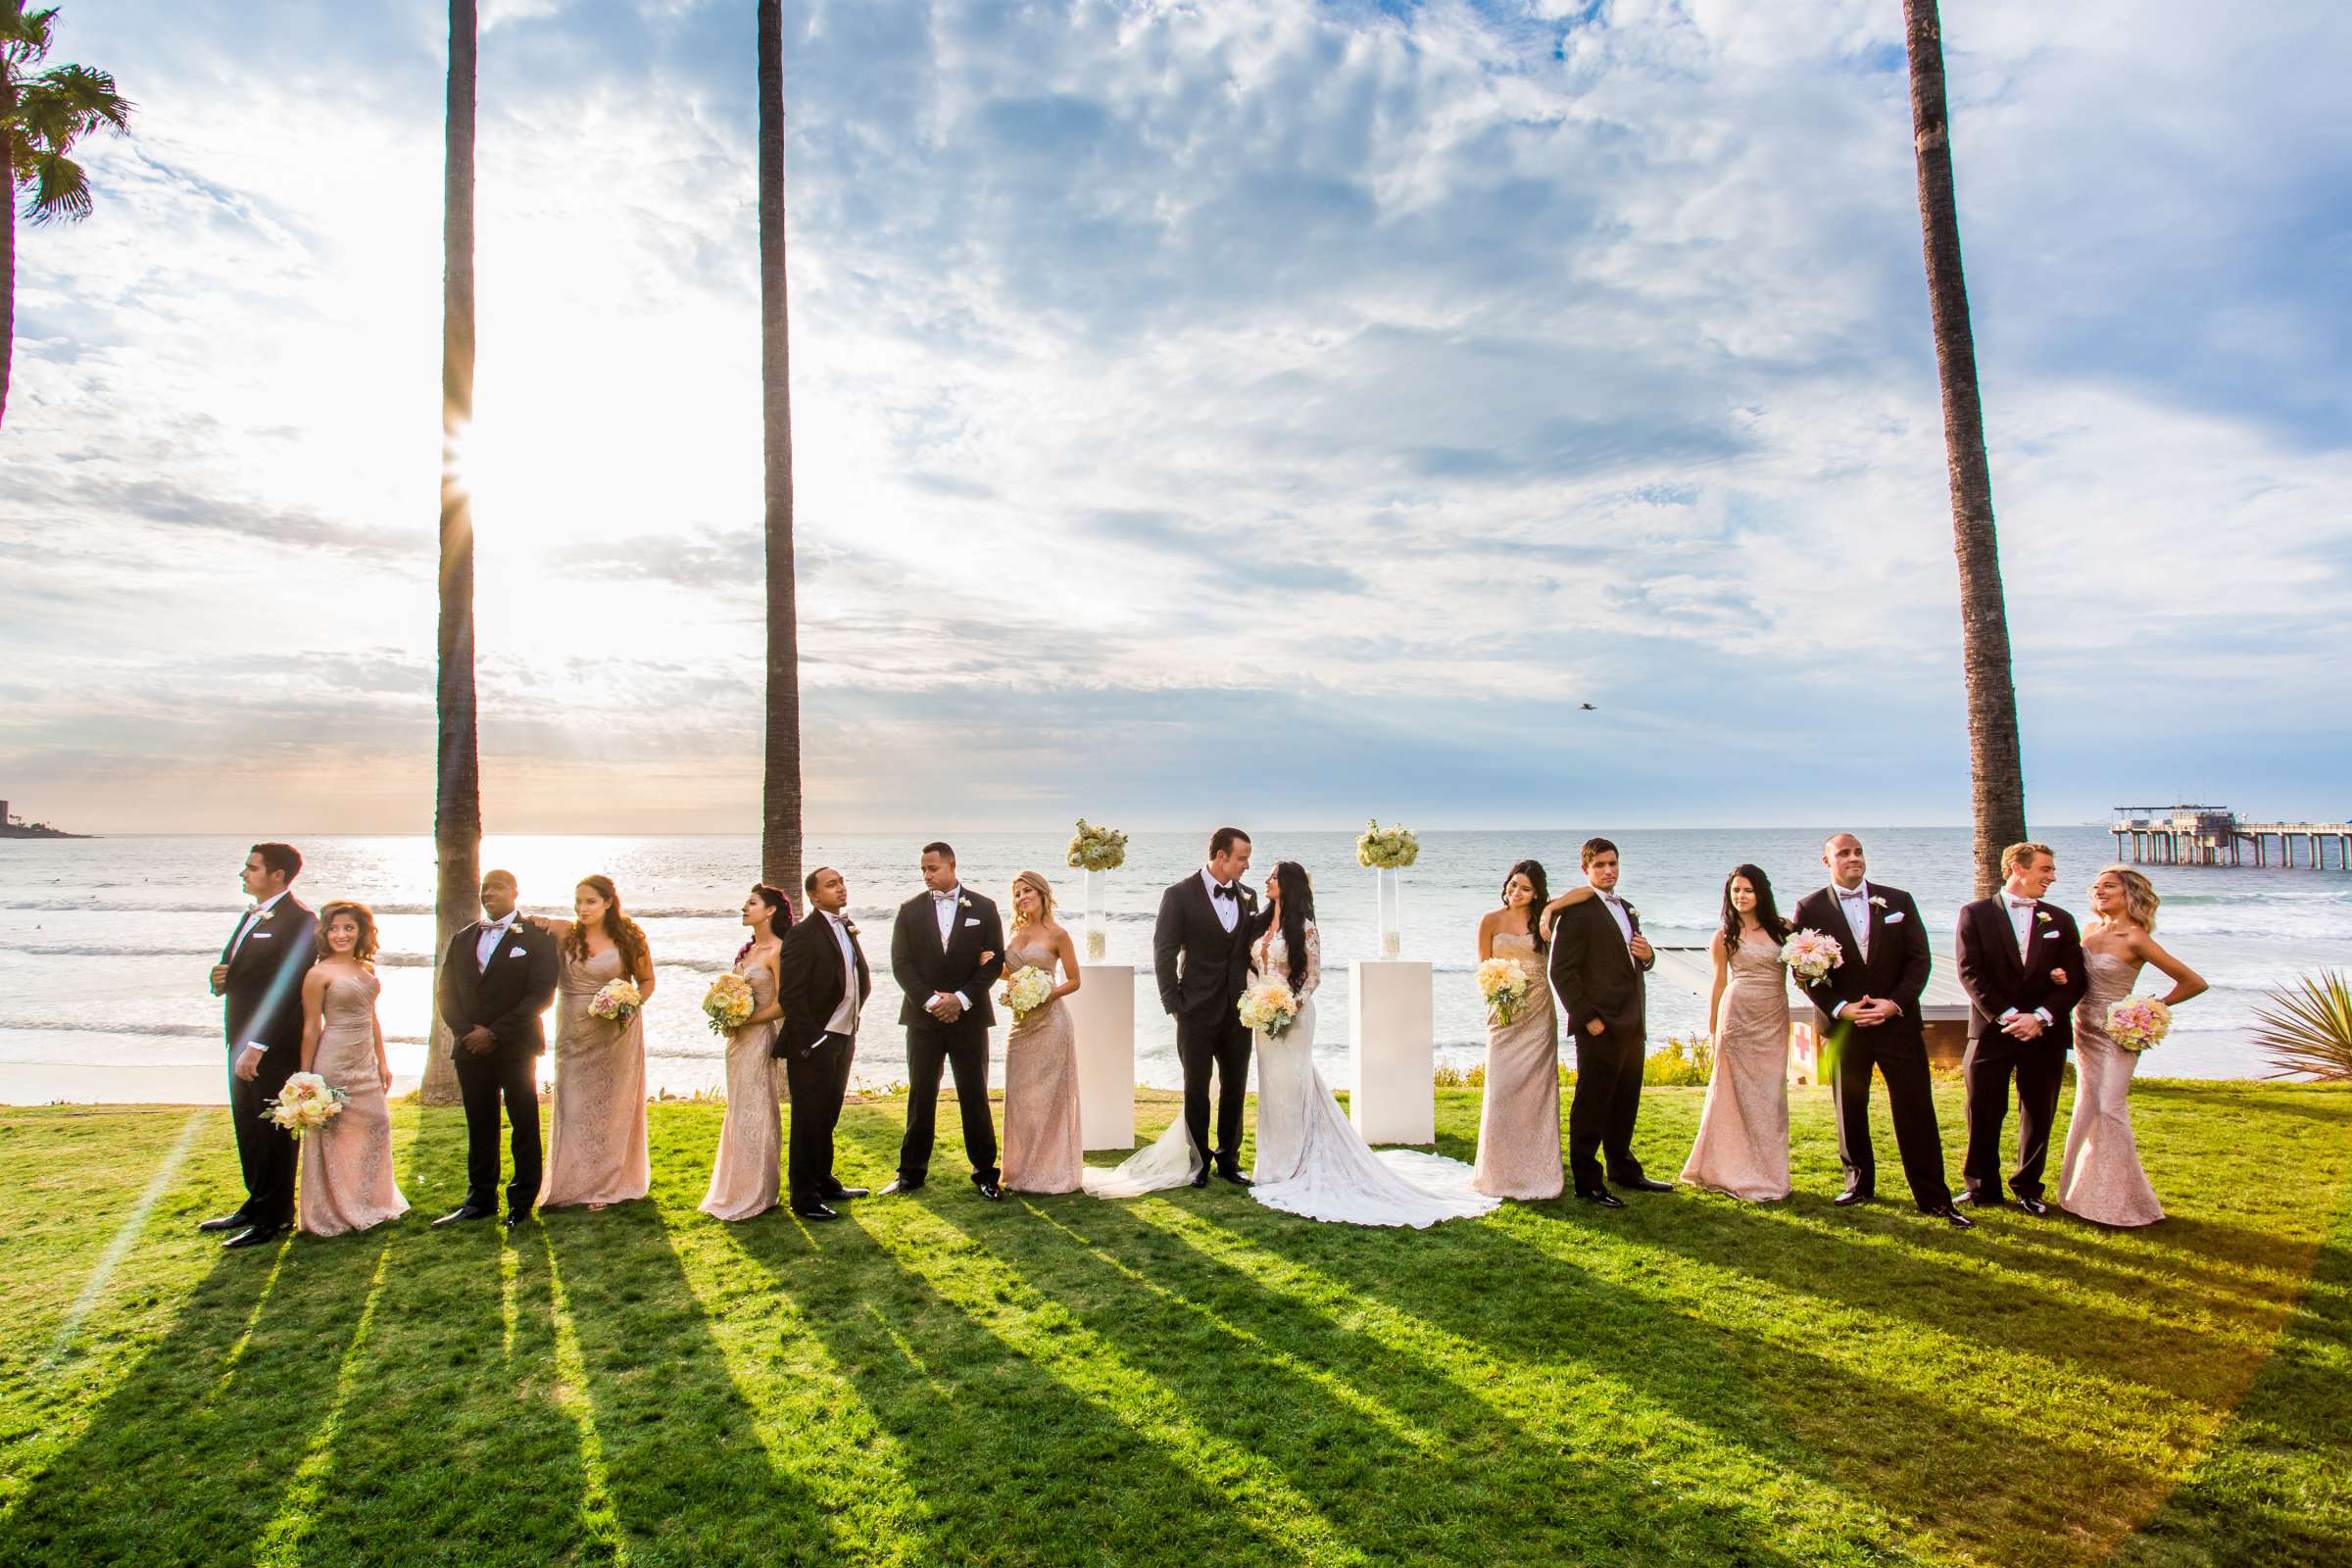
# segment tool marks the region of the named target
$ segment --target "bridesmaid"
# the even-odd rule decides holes
[[[1074,1022],[1062,999],[1081,989],[1082,977],[1074,941],[1055,919],[1054,893],[1043,875],[1025,870],[1014,877],[1011,892],[1012,928],[1007,940],[1004,974],[1031,967],[1061,978],[1046,1003],[1013,1020],[1007,1038],[1001,1186],[1037,1195],[1078,1192],[1084,1167]]]
[[[589,1007],[604,985],[625,975],[635,980],[644,1003],[650,1004],[656,985],[654,963],[642,929],[624,914],[614,883],[603,875],[591,875],[575,888],[575,920],[562,931],[558,1035],[555,1048],[552,1127],[541,1207],[585,1203],[592,1209],[646,1197],[650,1189],[642,1007],[624,1026],[594,1015]]]
[[[744,1220],[765,1212],[779,1201],[782,1144],[779,1093],[782,1065],[774,1054],[774,1040],[782,1010],[779,1001],[781,940],[793,920],[789,901],[781,891],[761,883],[753,888],[742,908],[742,922],[755,933],[738,953],[732,969],[750,984],[755,1007],[744,1025],[729,1035],[725,1053],[727,1105],[710,1185],[700,1210],[722,1220]]]
[[[395,1183],[387,1095],[391,1076],[375,1005],[381,987],[371,962],[379,947],[372,913],[362,904],[334,901],[319,911],[317,961],[303,980],[304,1032],[298,1065],[349,1096],[341,1114],[299,1141],[299,1227],[305,1233],[324,1237],[365,1230],[405,1214],[409,1205]]]
[[[1789,1126],[1787,1089],[1789,1020],[1788,976],[1779,952],[1793,927],[1779,915],[1769,881],[1756,865],[1740,864],[1726,881],[1721,927],[1709,943],[1715,977],[1709,1009],[1715,1060],[1695,1144],[1680,1176],[1683,1182],[1753,1201],[1778,1200],[1790,1196]]]
[[[1473,1188],[1488,1196],[1529,1200],[1557,1199],[1564,1187],[1559,1101],[1558,1047],[1555,1008],[1547,978],[1546,938],[1537,926],[1537,915],[1549,901],[1546,872],[1540,862],[1529,858],[1512,865],[1501,891],[1501,906],[1483,916],[1476,935],[1479,961],[1499,957],[1519,961],[1531,982],[1508,1024],[1489,1019],[1486,1072]]]
[[[2101,1225],[2137,1228],[2161,1220],[2165,1213],[2139,1162],[2129,1111],[2129,1090],[2138,1055],[2116,1045],[2107,1034],[2108,1009],[2131,993],[2144,963],[2153,965],[2175,983],[2161,1001],[2172,1007],[2208,990],[2207,983],[2153,939],[2159,900],[2149,880],[2138,871],[2113,864],[2095,878],[2088,891],[2093,916],[2082,936],[2089,984],[2075,1017],[2077,1090],[2062,1167],[2059,1205],[2073,1215]]]

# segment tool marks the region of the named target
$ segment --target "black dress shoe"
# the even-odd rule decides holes
[[[1976,1221],[1949,1201],[1940,1205],[1923,1210],[1928,1216],[1941,1219],[1954,1228],[1966,1229],[1975,1227]]]
[[[467,1203],[432,1221],[434,1229],[461,1222],[495,1217],[495,1208]]]
[[[888,1196],[912,1193],[920,1190],[924,1185],[923,1180],[908,1181],[901,1178],[892,1180],[881,1192],[881,1196]],[[824,1207],[822,1203],[813,1206]]]
[[[1623,1200],[1605,1190],[1580,1191],[1576,1196],[1581,1200],[1606,1208],[1624,1208],[1628,1206]]]
[[[2045,1216],[2049,1211],[2047,1203],[2037,1198],[2019,1195],[2016,1199],[2017,1206],[2026,1213],[2036,1217]]]
[[[1220,1167],[1216,1174],[1225,1181],[1244,1188],[1249,1188],[1254,1185],[1251,1179],[1242,1174],[1237,1166],[1232,1168]]]
[[[233,1236],[222,1244],[223,1250],[235,1250],[265,1246],[274,1240],[286,1227],[281,1224],[261,1225],[257,1224]]]
[[[870,1196],[869,1188],[839,1186],[827,1194],[824,1200],[828,1203],[860,1199]]]
[[[798,1217],[810,1221],[825,1221],[838,1220],[841,1216],[837,1211],[821,1202],[798,1203],[791,1206],[791,1212]]]
[[[1833,1201],[1836,1206],[1853,1206],[1873,1200],[1875,1195],[1870,1189],[1852,1188],[1844,1191],[1834,1198]]]
[[[214,1232],[249,1229],[255,1222],[241,1210],[230,1214],[209,1219],[199,1222],[196,1228],[201,1232]]]
[[[1639,1192],[1669,1193],[1675,1190],[1673,1184],[1644,1177],[1614,1181],[1613,1186]]]
[[[1204,1189],[1209,1185],[1210,1171],[1204,1166],[1195,1174],[1190,1183],[1191,1187],[1195,1189]]]
[[[997,1181],[987,1180],[974,1183],[979,1194],[984,1200],[993,1201],[1001,1200],[1003,1197],[1003,1188]]]
[[[502,1228],[511,1232],[529,1221],[532,1211],[526,1209],[508,1212],[502,1223]]]

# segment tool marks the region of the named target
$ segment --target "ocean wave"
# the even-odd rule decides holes
[[[0,1019],[0,1030],[26,1032],[63,1032],[174,1038],[210,1038],[219,1042],[223,1037],[220,1024],[188,1024],[162,1022],[80,1020]],[[386,1034],[386,1045],[418,1046],[427,1044],[425,1037]]]

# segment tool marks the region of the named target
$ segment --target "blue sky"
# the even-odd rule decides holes
[[[1254,1],[1064,6],[859,1],[787,8],[794,376],[810,820],[817,829],[1250,821],[1337,827],[1375,813],[1432,826],[1959,821],[1968,804],[1954,569],[1895,4],[1838,1],[1381,6]],[[134,138],[91,147],[99,215],[80,228],[21,233],[17,372],[0,452],[0,796],[91,829],[413,830],[429,824],[443,8],[68,0],[60,54],[110,67],[141,108]],[[2352,475],[2352,122],[2330,112],[2352,15],[2327,5],[2069,7],[1975,0],[1946,14],[1960,192],[2035,819],[2183,793],[2278,814],[2343,813]],[[756,827],[761,674],[752,5],[746,0],[486,0],[482,70],[479,418],[468,459],[478,498],[485,804],[496,828],[725,830]]]

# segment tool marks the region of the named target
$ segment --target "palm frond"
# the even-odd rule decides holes
[[[0,59],[11,65],[24,65],[42,58],[51,46],[57,8],[51,7],[29,13],[23,10],[24,0],[11,0],[0,12]]]
[[[129,118],[135,106],[119,94],[113,74],[75,64],[66,64],[43,73],[27,85],[28,90],[54,91],[85,131],[103,124],[119,131],[127,130]]]
[[[2298,989],[2275,988],[2268,999],[2271,1005],[2256,1007],[2255,1044],[2264,1050],[2275,1079],[2304,1073],[2322,1081],[2352,1081],[2352,984],[2341,971],[2326,970],[2298,981]]]
[[[57,153],[43,153],[35,157],[33,186],[24,209],[24,218],[37,225],[60,221],[78,221],[88,217],[94,205],[85,172],[80,165]]]

